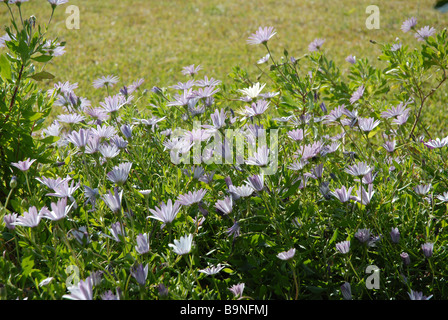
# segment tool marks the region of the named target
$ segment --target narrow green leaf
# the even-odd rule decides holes
[[[30,58],[33,60],[39,62],[46,62],[50,61],[53,57],[51,56],[45,55],[41,55],[36,57]]]
[[[52,74],[45,71],[43,71],[38,73],[37,73],[31,76],[31,78],[37,81],[40,81],[49,79],[53,79],[55,77]]]

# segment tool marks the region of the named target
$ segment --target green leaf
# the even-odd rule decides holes
[[[40,140],[42,142],[46,144],[50,144],[58,141],[61,138],[54,136],[49,136],[47,137],[46,137]]]
[[[333,236],[332,237],[329,242],[329,245],[333,243],[335,241],[336,241],[338,234],[338,230],[337,228],[334,232]]]
[[[30,58],[33,60],[39,62],[47,62],[49,61],[54,57],[52,56],[45,55],[41,55],[36,57]]]
[[[50,73],[46,72],[47,71],[44,71],[37,73],[31,76],[31,78],[37,81],[40,81],[49,79],[53,79],[55,76]]]
[[[8,60],[5,55],[6,54],[2,54],[1,56],[0,54],[0,74],[4,81],[10,80],[12,79],[10,62]]]
[[[34,261],[32,256],[28,256],[24,258],[23,257],[21,264],[22,270],[22,274],[26,277],[32,273],[34,265]]]
[[[229,268],[224,268],[222,271],[226,273],[231,274],[235,272],[231,269]]]
[[[23,116],[24,118],[31,122],[36,121],[42,117],[42,113],[36,112],[26,112],[28,113],[24,113]]]

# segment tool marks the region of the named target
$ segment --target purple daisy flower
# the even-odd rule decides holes
[[[412,17],[404,21],[401,27],[401,30],[406,33],[407,32],[408,32],[413,28],[415,27],[417,23],[417,19],[414,17]]]
[[[422,292],[419,292],[411,290],[411,291],[412,292],[408,293],[410,300],[427,300],[431,299],[433,295],[431,295],[428,297],[424,296]]]
[[[229,214],[232,212],[233,202],[232,197],[226,197],[222,200],[217,200],[217,201],[214,206],[214,207],[220,211],[224,214]]]
[[[352,296],[351,287],[350,283],[346,282],[342,285],[341,286],[341,292],[345,300],[352,300]]]
[[[429,140],[428,142],[424,142],[423,144],[430,149],[441,148],[447,145],[448,145],[448,137],[441,140],[439,139],[441,138],[432,139],[434,140]]]
[[[106,204],[111,210],[112,212],[116,214],[120,212],[122,199],[123,190],[122,189],[119,193],[118,188],[114,188],[114,193],[113,193],[109,190],[108,189],[108,193],[103,196],[103,200]]]
[[[71,205],[67,206],[67,198],[62,198],[57,201],[57,203],[51,203],[51,211],[46,208],[42,210],[41,214],[42,218],[45,218],[53,221],[57,221],[62,219],[66,217],[71,210],[75,203],[73,202]]]
[[[245,112],[246,116],[251,117],[255,117],[255,116],[263,114],[267,109],[269,106],[269,102],[265,100],[259,100],[258,102],[252,103],[250,107],[246,106],[245,108]]]
[[[108,113],[113,113],[117,112],[120,108],[129,103],[130,99],[127,99],[123,96],[118,94],[117,95],[106,97],[103,102],[100,102],[100,104],[104,110]]]
[[[342,186],[342,187],[333,191],[330,191],[330,194],[336,198],[343,203],[351,200],[352,198],[351,193],[353,189],[353,187],[351,187],[347,190],[345,186]]]
[[[339,252],[343,254],[347,254],[349,252],[350,248],[350,241],[341,241],[343,242],[336,243],[336,248]]]
[[[240,298],[242,297],[245,286],[245,284],[243,283],[239,283],[235,285],[234,285],[228,289],[231,291],[235,298]]]
[[[400,256],[402,260],[404,265],[406,266],[410,264],[410,257],[408,253],[404,252],[403,251],[400,255]]]
[[[380,121],[373,118],[358,118],[358,125],[361,130],[365,132],[370,132],[380,124]]]
[[[198,73],[198,71],[202,69],[203,68],[199,65],[195,67],[195,65],[193,64],[182,68],[181,74],[193,76]]]
[[[159,209],[159,207],[155,207],[155,209],[149,209],[150,211],[153,215],[148,217],[150,218],[158,220],[164,223],[163,224],[162,228],[165,224],[171,223],[176,217],[180,209],[180,203],[176,201],[173,205],[173,203],[171,199],[169,199],[166,204],[163,201],[161,204]]]
[[[433,35],[436,31],[436,29],[432,27],[426,26],[420,29],[415,33],[415,37],[416,37],[418,41],[424,41],[429,37]]]
[[[79,281],[76,285],[67,288],[70,292],[70,294],[64,295],[63,294],[63,298],[69,299],[72,300],[93,300],[93,280],[90,276],[84,280]]]
[[[107,173],[107,178],[111,181],[119,186],[123,185],[127,180],[133,163],[127,162],[126,163],[122,163],[114,167],[111,172]]]
[[[344,60],[352,64],[355,64],[356,62],[356,57],[352,55],[350,55]]]
[[[291,248],[291,249],[287,251],[281,252],[278,254],[277,255],[278,258],[282,260],[289,260],[293,258],[295,254],[296,250],[295,248]]]
[[[73,114],[61,114],[57,116],[58,121],[61,122],[65,123],[74,124],[81,122],[85,120],[85,117],[82,115],[75,113],[71,113]]]
[[[350,166],[344,170],[351,175],[356,176],[363,176],[367,174],[374,169],[368,165],[364,162],[360,162],[354,165]]]
[[[360,229],[355,233],[354,237],[358,239],[361,243],[366,243],[369,239],[370,241],[370,236],[371,234],[370,229]]]
[[[400,237],[400,233],[398,228],[394,228],[392,227],[390,234],[392,242],[396,244],[399,243]]]
[[[308,49],[311,52],[317,51],[321,48],[325,41],[325,39],[315,39],[309,44]]]
[[[259,147],[256,152],[254,152],[253,156],[249,157],[247,161],[246,160],[246,164],[260,166],[260,167],[267,166],[269,162],[269,150],[266,145],[262,145],[264,146]]]
[[[135,247],[136,251],[140,254],[144,254],[148,252],[149,252],[149,238],[147,234],[141,234],[141,233],[137,236],[136,243],[137,241],[137,245]]]
[[[195,203],[199,203],[205,195],[207,191],[206,189],[202,189],[195,191],[191,192],[191,191],[185,194],[181,195],[179,195],[178,200],[179,203],[184,206],[189,206]]]
[[[18,216],[13,224],[13,225],[17,225],[22,226],[33,228],[38,226],[40,221],[42,217],[41,213],[42,211],[47,209],[48,208],[44,207],[38,212],[36,207],[35,206],[31,207],[30,207],[28,211],[24,212],[22,216]]]
[[[93,81],[93,87],[99,89],[97,88],[107,87],[111,87],[117,83],[118,83],[119,79],[117,76],[111,75],[107,75],[109,76],[103,76]]]
[[[25,172],[29,170],[31,166],[36,160],[37,159],[31,159],[29,158],[23,161],[19,161],[16,163],[11,163],[11,165],[17,168],[23,172]]]
[[[201,270],[198,271],[207,275],[214,275],[220,272],[225,266],[219,264],[216,266],[211,266]]]
[[[264,188],[264,177],[261,173],[261,175],[255,175],[248,177],[247,181],[246,182],[247,184],[257,191],[262,191]]]
[[[226,232],[228,236],[233,235],[233,237],[234,239],[240,235],[241,228],[238,222],[235,222],[231,227],[226,230]]]
[[[365,88],[362,84],[352,95],[350,99],[350,103],[353,104],[360,99],[363,95]]]
[[[68,3],[68,0],[48,0],[48,1],[51,5],[54,8],[58,6],[63,4]]]
[[[146,283],[147,278],[148,274],[148,265],[147,263],[144,267],[143,264],[139,264],[131,268],[131,274],[136,280],[140,285],[144,286]]]
[[[5,215],[3,219],[6,227],[7,228],[11,230],[15,229],[15,223],[17,219],[18,215],[17,213],[11,213],[13,214],[9,214]]]
[[[272,27],[263,27],[265,28],[260,27],[257,31],[248,38],[247,43],[251,45],[266,44],[276,33],[275,29],[271,26]]]

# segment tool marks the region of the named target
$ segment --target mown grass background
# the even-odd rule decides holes
[[[187,79],[181,72],[182,67],[192,64],[203,66],[199,77],[206,75],[226,82],[233,66],[240,65],[254,75],[259,71],[252,65],[266,53],[262,46],[251,46],[246,43],[247,38],[261,26],[274,26],[278,33],[270,42],[271,51],[278,59],[286,48],[291,56],[300,56],[308,51],[307,46],[314,38],[326,38],[324,49],[343,71],[348,70],[348,64],[343,60],[350,54],[360,58],[369,58],[373,64],[380,63],[375,59],[380,53],[379,47],[371,44],[369,40],[380,42],[394,40],[398,35],[405,41],[412,41],[413,34],[401,32],[400,27],[403,21],[413,15],[417,18],[419,27],[430,25],[439,30],[447,26],[448,15],[434,9],[435,0],[402,0],[398,1],[346,0],[329,1],[325,0],[261,0],[166,0],[162,1],[148,0],[70,0],[68,4],[57,7],[48,37],[57,37],[62,41],[67,41],[66,54],[53,60],[45,69],[56,76],[54,80],[41,84],[48,89],[56,81],[68,81],[79,84],[78,94],[96,103],[104,98],[104,92],[92,88],[92,80],[111,73],[120,77],[120,86],[129,84],[141,78],[145,79],[144,87],[160,86],[165,87]],[[31,0],[22,6],[24,16],[35,15],[40,23],[47,22],[51,11],[47,0]],[[365,25],[368,15],[366,8],[370,5],[377,5],[380,10],[380,29],[368,30]],[[66,11],[67,5],[77,5],[80,11],[80,29],[67,30],[66,20],[69,15]],[[2,26],[9,24],[9,15],[5,6],[1,5],[0,22]],[[444,129],[444,115],[434,120],[434,125]],[[448,101],[445,89],[440,95],[440,100]]]

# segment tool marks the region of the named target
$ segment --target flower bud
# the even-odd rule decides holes
[[[15,189],[17,186],[17,178],[16,176],[12,176],[10,183],[10,187],[11,189]]]
[[[408,253],[404,252],[400,254],[400,258],[401,257],[404,264],[406,266],[410,264],[410,258]]]

